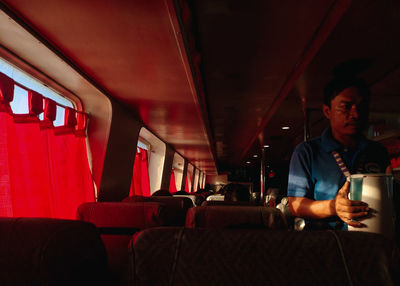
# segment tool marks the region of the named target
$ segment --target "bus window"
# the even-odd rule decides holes
[[[169,192],[172,194],[176,192],[177,192],[175,177],[174,170],[172,167],[171,174],[169,188]]]
[[[194,172],[193,187],[192,191],[195,192],[197,192],[198,188],[199,181],[200,171],[197,169],[195,169]]]
[[[174,177],[176,186],[176,190],[182,190],[182,182],[184,163],[184,158],[177,153],[174,154],[172,169],[173,168]]]
[[[186,182],[185,187],[185,191],[190,193],[191,191],[192,193],[192,185],[194,169],[194,166],[190,164],[188,164],[187,171]]]
[[[139,133],[140,141],[144,142],[148,147],[147,153],[148,155],[148,170],[150,186],[150,195],[161,188],[162,175],[165,157],[166,147],[165,143],[145,128],[142,127]],[[133,163],[136,164],[136,161]]]
[[[1,58],[0,59],[0,72],[4,74],[13,79],[16,83],[29,89],[37,92],[41,94],[45,97],[53,100],[62,106],[73,108],[74,106],[73,102],[65,97],[62,96],[56,92],[46,86],[39,81],[20,70]]]
[[[14,114],[28,114],[29,112],[28,96],[28,92],[27,90],[22,88],[17,85],[14,85],[14,97],[12,101],[11,103],[10,101],[10,106],[13,113]]]
[[[148,152],[148,147],[143,142],[139,141],[138,144],[137,151],[135,157],[132,180],[130,189],[129,196],[137,195],[144,196],[150,196],[150,184],[149,175]]]
[[[88,160],[86,142],[86,114],[73,108],[72,102],[57,94],[53,91],[21,71],[1,60],[0,65],[0,173],[3,177],[0,181],[0,216],[17,217],[21,216],[30,217],[45,217],[74,219],[77,206],[84,202],[95,201],[95,192]],[[55,121],[61,108],[63,115],[56,127]]]
[[[203,172],[201,172],[200,188],[203,189],[205,188],[206,174]]]

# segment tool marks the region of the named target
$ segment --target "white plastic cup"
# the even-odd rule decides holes
[[[393,198],[393,175],[389,174],[356,174],[350,176],[350,190],[349,197],[353,200],[359,200],[367,203],[370,209],[370,213],[368,216],[357,219],[365,226],[360,228],[356,227],[348,226],[348,231],[361,231],[379,233],[384,235],[389,238],[394,240],[395,232]]]

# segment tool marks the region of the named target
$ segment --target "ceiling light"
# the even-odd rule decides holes
[[[249,164],[252,162],[248,161],[245,163]]]
[[[253,155],[254,158],[257,158],[259,156],[257,155]]]
[[[265,145],[262,147],[267,148],[271,147],[269,146],[271,145]]]
[[[289,130],[291,128],[287,126],[283,126],[282,129],[283,130]]]

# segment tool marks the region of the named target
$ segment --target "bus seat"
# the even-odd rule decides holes
[[[93,224],[79,221],[43,218],[0,218],[0,284],[4,286],[27,285],[106,285],[108,277],[107,260],[106,252],[97,230]]]
[[[173,197],[184,197],[188,198],[192,200],[194,206],[196,206],[196,201],[197,203],[196,198],[196,196],[194,195],[173,195]]]
[[[287,229],[287,225],[284,216],[278,209],[274,208],[247,206],[202,206],[189,209],[187,213],[185,226],[189,228],[196,228],[200,227],[211,228],[231,228],[235,227],[252,228],[284,229]]]
[[[215,195],[211,195],[206,198],[206,201],[224,201],[225,197],[223,194],[213,194]]]
[[[133,234],[140,230],[152,227],[166,225],[165,205],[161,203],[151,202],[147,203],[139,202],[134,203],[114,202],[98,202],[96,203],[84,203],[79,206],[77,212],[77,219],[93,223],[99,230],[107,251],[108,259],[108,264],[111,271],[114,284],[118,284],[122,285],[126,283],[128,276],[128,248],[129,242]]]
[[[153,228],[138,233],[130,243],[130,285],[137,286],[189,285],[193,286],[234,285],[288,285],[399,285],[399,252],[393,243],[379,234],[362,232],[332,231],[316,231],[310,232],[231,229],[195,229],[173,228]]]
[[[173,195],[168,191],[170,190],[165,189],[161,189],[156,191],[150,196],[167,196],[169,197]]]
[[[196,205],[199,206],[205,201],[206,201],[207,197],[211,195],[212,195],[212,193],[208,191],[202,190],[201,189],[197,192],[193,193],[192,194],[196,196]]]
[[[254,201],[248,201],[250,202],[242,201],[224,201],[212,200],[208,201],[206,200],[200,205],[203,206],[257,206],[256,202]]]
[[[184,197],[178,197],[156,196],[149,197],[139,196],[131,196],[124,199],[123,202],[159,202],[165,204],[166,208],[166,225],[175,226],[184,226],[186,218],[186,213],[189,208],[193,207],[193,203],[191,199]]]

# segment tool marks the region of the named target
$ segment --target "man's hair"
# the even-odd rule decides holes
[[[336,77],[326,85],[324,91],[324,105],[330,106],[333,99],[346,88],[353,87],[357,89],[360,95],[368,104],[370,97],[370,90],[368,85],[365,81],[361,79],[356,77],[352,77],[344,78]]]

